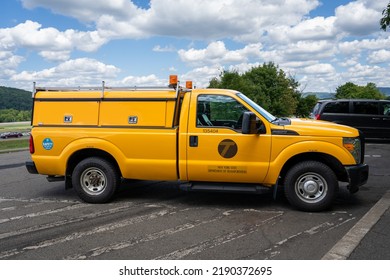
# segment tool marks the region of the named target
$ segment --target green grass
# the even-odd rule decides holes
[[[21,149],[28,148],[29,146],[29,137],[22,137],[24,138],[10,140],[0,139],[0,152],[5,150],[12,149]],[[31,126],[29,122],[21,122],[19,123],[14,123],[10,124],[6,123],[0,123],[0,134],[7,132],[30,132],[31,130]]]
[[[24,122],[20,123],[16,123],[10,124],[4,123],[0,123],[0,133],[9,132],[16,132],[14,131],[21,132],[27,132],[31,130],[31,126],[29,122]]]
[[[7,140],[1,139],[0,142],[0,151],[4,150],[13,149],[17,149],[28,148],[29,146],[29,139],[27,138],[22,138],[24,139]]]

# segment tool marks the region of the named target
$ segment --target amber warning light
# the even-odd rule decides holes
[[[172,86],[177,86],[178,82],[178,78],[177,75],[170,75],[169,78],[169,85]]]
[[[188,89],[192,89],[193,87],[192,81],[186,81],[186,88]]]

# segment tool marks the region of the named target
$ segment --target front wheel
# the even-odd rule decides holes
[[[104,203],[111,199],[115,192],[119,184],[120,180],[118,173],[113,165],[109,162],[101,158],[95,157],[91,157],[83,160],[77,164],[72,174],[72,184],[81,199],[89,203]]]
[[[338,182],[335,174],[331,168],[321,162],[313,161],[306,161],[294,165],[287,173],[284,182],[284,186],[285,196],[292,206],[304,211],[321,211],[327,209],[333,203],[338,187]]]

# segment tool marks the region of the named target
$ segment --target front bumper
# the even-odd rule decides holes
[[[28,172],[32,174],[38,174],[38,172],[36,168],[35,163],[32,161],[26,161],[25,165],[27,169]]]
[[[349,183],[348,188],[351,193],[354,193],[358,191],[360,186],[364,185],[367,181],[368,179],[369,170],[369,166],[366,164],[360,164],[358,165],[345,167],[348,175]]]

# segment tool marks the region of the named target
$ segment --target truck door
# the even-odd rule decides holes
[[[235,95],[213,94],[192,93],[191,101],[189,108],[187,138],[187,180],[194,181],[232,182],[253,183],[260,183],[265,177],[268,171],[270,154],[271,140],[270,133],[261,134],[242,134],[241,130],[243,113],[251,108]]]

